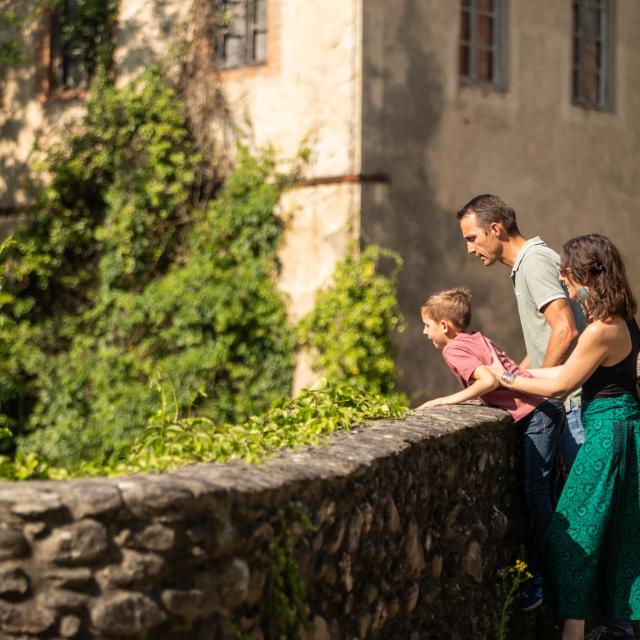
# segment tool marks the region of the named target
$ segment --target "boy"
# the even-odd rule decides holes
[[[542,602],[541,557],[544,534],[553,514],[551,499],[552,473],[565,412],[561,401],[532,395],[501,387],[488,367],[492,362],[492,353],[497,355],[509,375],[530,376],[527,372],[518,368],[496,345],[478,332],[466,332],[471,320],[470,291],[463,288],[454,288],[439,292],[429,297],[421,309],[425,335],[440,350],[446,363],[463,386],[462,391],[426,402],[419,409],[460,403],[478,398],[485,404],[509,411],[515,422],[515,428],[523,432],[523,461],[525,498],[533,531],[530,564],[535,577],[523,595],[522,609],[531,610]]]

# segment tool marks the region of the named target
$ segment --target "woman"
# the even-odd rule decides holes
[[[636,390],[636,365],[640,342],[640,331],[634,319],[636,304],[627,281],[624,265],[615,246],[604,236],[594,234],[571,239],[563,246],[560,274],[571,298],[582,303],[588,323],[573,352],[564,365],[547,369],[531,370],[533,379],[507,373],[495,356],[491,369],[503,385],[519,391],[560,398],[582,385],[582,417],[585,429],[585,440],[573,466],[545,538],[546,564],[544,583],[544,599],[557,606],[564,619],[563,640],[584,640],[584,619],[589,616],[612,616],[619,619],[640,620],[640,495],[639,491],[640,407]]]

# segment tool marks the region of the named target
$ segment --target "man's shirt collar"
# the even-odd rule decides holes
[[[515,274],[519,267],[527,252],[531,247],[536,245],[545,244],[543,240],[539,236],[535,236],[524,243],[517,255],[510,274],[511,278],[515,278]]]

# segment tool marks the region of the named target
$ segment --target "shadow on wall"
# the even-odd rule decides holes
[[[136,3],[137,12],[121,16],[118,28],[118,39],[119,55],[117,60],[118,74],[126,77],[138,73],[151,64],[158,64],[162,57],[158,44],[150,41],[154,34],[150,29],[151,25],[155,26],[155,32],[161,44],[173,43],[187,35],[191,8],[196,5],[198,1],[190,2],[191,6],[186,15],[178,3],[161,0],[155,0],[150,3]],[[175,56],[169,53],[168,57],[171,62],[176,62],[185,51],[178,52],[174,51]]]
[[[117,64],[118,68],[118,73],[125,76],[129,76],[143,69],[147,66],[155,62],[155,53],[151,46],[143,39],[141,41],[140,36],[144,31],[142,22],[135,17],[130,17],[120,23],[118,29],[118,40],[120,44],[124,44],[126,48],[122,56],[118,58]]]
[[[0,115],[0,209],[14,209],[18,198],[23,199],[27,187],[31,146],[27,129],[30,115],[29,106],[34,99],[35,77],[33,69],[25,65],[10,70],[6,85],[2,88]],[[38,35],[33,38],[32,46],[36,47]]]
[[[423,336],[419,309],[428,295],[440,289],[462,285],[470,287],[474,295],[474,320],[470,328],[483,330],[517,358],[523,356],[515,303],[507,275],[499,265],[486,270],[467,255],[454,210],[443,208],[438,199],[431,147],[435,145],[446,104],[445,83],[448,67],[444,66],[439,48],[438,26],[429,17],[429,4],[418,0],[408,0],[399,8],[374,0],[375,11],[364,17],[363,168],[364,174],[383,173],[389,177],[389,185],[364,185],[362,200],[362,242],[382,245],[398,251],[406,262],[399,283],[399,302],[408,327],[397,339],[400,388],[408,393],[413,406],[426,399],[455,391],[458,387],[439,354]],[[460,206],[467,200],[468,190],[461,173]]]
[[[363,173],[383,172],[390,176],[390,186],[368,185],[364,187],[362,202],[362,239],[364,243],[377,243],[400,252],[406,262],[399,281],[399,301],[407,322],[407,328],[397,342],[399,353],[398,364],[403,373],[399,383],[415,399],[442,387],[433,383],[433,374],[426,376],[425,355],[431,347],[424,339],[418,310],[429,291],[451,285],[445,274],[460,269],[464,254],[451,246],[460,242],[457,229],[446,212],[439,206],[431,179],[427,151],[438,130],[444,103],[442,70],[429,49],[429,24],[420,0],[411,0],[392,10],[380,3],[377,23],[365,17],[364,41],[363,142]],[[446,373],[443,368],[437,378],[443,379]]]

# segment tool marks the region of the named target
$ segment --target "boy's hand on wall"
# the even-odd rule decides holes
[[[417,407],[418,410],[428,408],[432,408],[440,406],[445,406],[449,404],[445,398],[438,398],[428,401]]]

